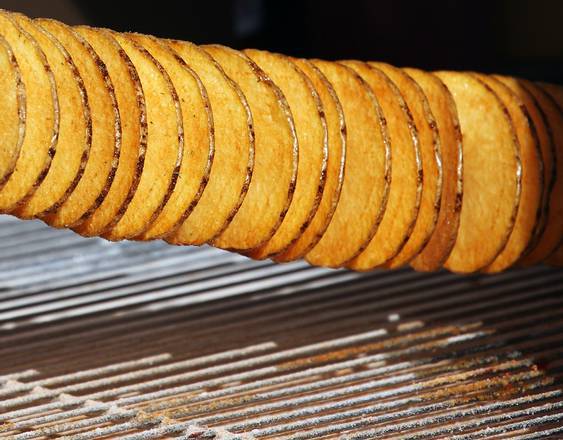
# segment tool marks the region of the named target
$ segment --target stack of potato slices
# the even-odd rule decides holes
[[[509,77],[468,72],[429,72],[374,62],[305,60],[257,50],[240,51],[217,45],[206,46],[82,26],[74,27],[0,10],[0,211],[25,219],[38,218],[55,228],[70,228],[83,236],[100,236],[110,240],[164,240],[177,245],[209,244],[256,258],[284,262],[304,258],[313,265],[364,270],[410,266],[419,271],[434,271],[443,267],[456,273],[497,272],[516,265],[526,266],[542,262],[563,265],[563,87]]]

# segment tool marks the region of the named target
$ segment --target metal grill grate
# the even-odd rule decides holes
[[[83,239],[65,231],[53,231],[36,222],[22,222],[0,217],[0,438],[25,439],[152,439],[353,438],[454,438],[563,438],[563,271],[539,267],[491,276],[460,277],[447,273],[421,274],[406,270],[361,274],[312,268],[301,262],[283,265],[250,261],[242,257],[208,248],[179,248],[156,242],[110,244],[98,239]]]

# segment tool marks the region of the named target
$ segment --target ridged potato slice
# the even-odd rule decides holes
[[[121,120],[121,148],[119,162],[112,185],[106,197],[97,209],[83,222],[73,229],[78,233],[85,236],[102,235],[120,221],[133,197],[138,186],[145,161],[148,128],[147,124],[146,105],[141,83],[133,63],[108,31],[81,26],[74,28],[92,47],[106,66],[113,85]]]
[[[119,160],[121,144],[121,121],[112,83],[104,64],[89,44],[77,33],[73,29],[62,23],[52,20],[40,19],[35,22],[55,37],[65,48],[72,58],[84,82],[92,117],[92,143],[88,159],[82,177],[75,188],[66,200],[57,210],[42,217],[45,222],[54,227],[73,227],[85,220],[103,201],[109,191],[115,175]]]
[[[139,76],[145,97],[148,130],[147,137],[147,148],[143,170],[136,191],[123,216],[116,224],[103,235],[107,240],[117,240],[135,237],[146,231],[160,214],[174,191],[182,161],[184,141],[183,125],[179,99],[169,76],[159,62],[145,49],[128,36],[112,32],[113,36],[131,60]]]
[[[328,158],[328,135],[326,121],[322,104],[317,92],[309,79],[288,57],[263,51],[253,50],[246,50],[245,54],[251,58],[276,84],[280,88],[287,100],[294,119],[297,137],[299,144],[299,166],[295,191],[292,202],[282,224],[270,240],[258,248],[251,251],[246,255],[256,259],[268,258],[281,253],[288,249],[300,236],[310,223],[317,211],[325,187]]]
[[[333,87],[320,70],[307,60],[301,59],[292,59],[295,64],[304,72],[312,83],[321,100],[326,121],[328,134],[328,151],[327,176],[322,198],[314,218],[296,241],[283,253],[276,256],[274,260],[281,262],[291,261],[302,257],[308,253],[319,241],[328,227],[338,204],[344,178],[344,169],[346,161],[346,126],[342,106]]]
[[[546,83],[540,83],[539,86],[551,96],[556,102],[558,106],[560,111],[563,112],[563,87],[558,85]],[[563,236],[558,245],[558,247],[547,261],[550,264],[558,266],[563,266]],[[559,157],[563,157],[563,152],[558,156]]]
[[[197,74],[205,87],[210,103],[214,123],[215,153],[208,183],[199,201],[191,213],[174,233],[166,237],[166,241],[176,244],[188,244],[199,245],[211,240],[223,232],[237,213],[246,196],[254,168],[254,133],[252,116],[247,101],[239,86],[228,77],[217,62],[205,51],[192,43],[177,41],[167,41],[171,47]]]
[[[434,75],[417,69],[408,68],[402,69],[417,82],[426,96],[437,126],[439,137],[442,160],[442,193],[439,213],[436,226],[425,247],[409,264],[417,271],[429,271],[438,270],[446,260],[454,245],[458,232],[463,190],[463,168],[462,137],[455,103],[449,91],[440,79]]]
[[[326,61],[314,60],[314,64],[329,80],[337,94],[342,106],[347,127],[347,149],[344,181],[339,201],[330,224],[321,239],[306,256],[307,261],[317,266],[338,267],[348,262],[364,250],[376,232],[384,213],[388,198],[391,175],[391,150],[384,118],[377,100],[368,84],[351,68],[341,64]]]
[[[536,99],[527,89],[523,88],[518,79],[510,77],[500,76],[494,75],[495,78],[504,84],[520,97],[524,104],[530,116],[538,137],[541,153],[543,165],[544,184],[542,198],[542,211],[540,220],[536,226],[532,239],[523,254],[522,259],[536,247],[546,228],[550,209],[550,203],[549,203],[557,175],[557,171],[555,167],[555,145],[552,134],[548,127],[546,116],[540,107]]]
[[[552,137],[554,148],[554,162],[556,177],[548,202],[549,210],[545,228],[536,245],[519,262],[524,266],[536,264],[546,259],[557,248],[563,237],[563,113],[553,98],[537,85],[527,80],[520,80],[521,85],[530,93],[533,95],[546,120],[548,129]]]
[[[521,188],[521,173],[520,150],[515,131],[507,110],[498,97],[490,88],[468,73],[448,72],[438,72],[437,74],[453,95],[457,108],[463,139],[463,152],[464,164],[463,179],[464,191],[459,230],[455,244],[445,264],[450,271],[460,273],[471,273],[482,269],[492,263],[505,247],[514,226],[520,200]]]
[[[92,123],[89,105],[83,80],[70,55],[56,38],[39,26],[35,25],[31,19],[19,14],[12,15],[22,29],[37,42],[45,54],[50,65],[55,79],[59,103],[60,117],[59,134],[57,144],[57,153],[54,157],[48,172],[43,181],[30,198],[13,213],[21,218],[31,218],[55,211],[65,202],[76,187],[81,179],[88,160],[92,139]]]
[[[25,128],[21,145],[16,144],[15,150],[8,152],[9,159],[6,163],[6,168],[0,192],[0,212],[10,212],[30,198],[46,177],[55,154],[59,130],[59,105],[55,80],[45,54],[35,40],[25,34],[12,16],[0,10],[0,33],[11,49],[21,75],[21,80],[25,89],[25,117]],[[14,127],[18,132],[19,143],[22,127],[20,119]],[[13,159],[15,152],[19,153],[13,170]],[[23,98],[20,92],[24,89],[18,87],[19,99]]]
[[[9,43],[0,35],[0,69],[3,73],[0,77],[0,108],[4,109],[0,115],[0,149],[0,190],[15,170],[17,160],[19,156],[24,139],[26,118],[26,99],[25,87],[22,80],[22,75],[18,63]]]
[[[148,229],[135,239],[147,240],[164,237],[175,231],[191,213],[193,209],[199,201],[208,182],[215,152],[212,112],[206,90],[197,74],[167,45],[153,37],[137,34],[127,34],[147,50],[162,66],[168,74],[178,95],[182,119],[184,138],[182,161],[179,171],[178,179],[172,194],[161,212]]]
[[[485,272],[499,272],[513,265],[520,257],[532,239],[534,231],[541,217],[542,205],[541,206],[544,182],[542,157],[537,134],[530,116],[522,100],[505,85],[493,77],[480,74],[475,74],[478,78],[490,87],[499,97],[507,109],[513,123],[520,146],[520,154],[522,165],[522,192],[516,222],[509,239],[504,249],[489,266],[484,269]]]
[[[399,90],[383,72],[378,68],[365,63],[354,61],[348,61],[344,63],[354,69],[367,83],[372,89],[379,102],[387,124],[391,148],[392,165],[390,190],[385,212],[381,222],[376,232],[363,252],[348,263],[347,267],[357,270],[369,270],[387,263],[399,253],[405,246],[413,230],[417,219],[421,201],[423,182],[422,163],[417,131],[411,114]]]
[[[436,227],[439,215],[442,193],[443,178],[439,131],[426,96],[421,88],[405,71],[385,63],[369,63],[385,73],[399,90],[410,112],[417,130],[420,152],[422,163],[423,179],[422,195],[417,219],[413,229],[403,249],[384,266],[388,268],[400,267],[406,264],[419,254],[427,243]]]
[[[253,116],[255,136],[255,158],[253,175],[246,197],[235,217],[223,233],[213,240],[213,245],[224,249],[247,250],[253,249],[263,244],[273,236],[285,218],[294,195],[298,168],[298,143],[293,119],[286,100],[282,92],[264,72],[252,60],[242,53],[222,46],[204,46],[205,50],[218,62],[229,77],[238,84],[246,97]]]

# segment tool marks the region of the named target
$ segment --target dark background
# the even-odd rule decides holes
[[[25,13],[32,16],[54,17],[70,24],[88,24],[188,40],[198,43],[222,43],[236,48],[255,47],[299,56],[332,59],[354,58],[386,61],[399,66],[414,66],[429,69],[462,69],[518,75],[532,79],[563,83],[563,0],[537,1],[508,0],[488,1],[416,1],[396,0],[294,1],[238,0],[156,1],[138,2],[58,0],[45,1],[0,0],[0,7]]]

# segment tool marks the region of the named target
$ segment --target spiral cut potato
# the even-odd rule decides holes
[[[199,47],[191,43],[80,26],[74,28],[53,20],[32,20],[18,13],[0,12],[0,212],[26,219],[38,218],[56,228],[70,228],[83,236],[100,236],[110,240],[140,240],[163,239],[174,245],[211,245],[256,258],[285,262],[303,258],[313,265],[364,270],[410,266],[419,271],[448,270],[461,273],[492,272],[544,262],[561,267],[563,263],[563,87],[516,78],[467,72],[427,72],[375,62],[306,60],[257,50],[240,51],[217,45]]]

